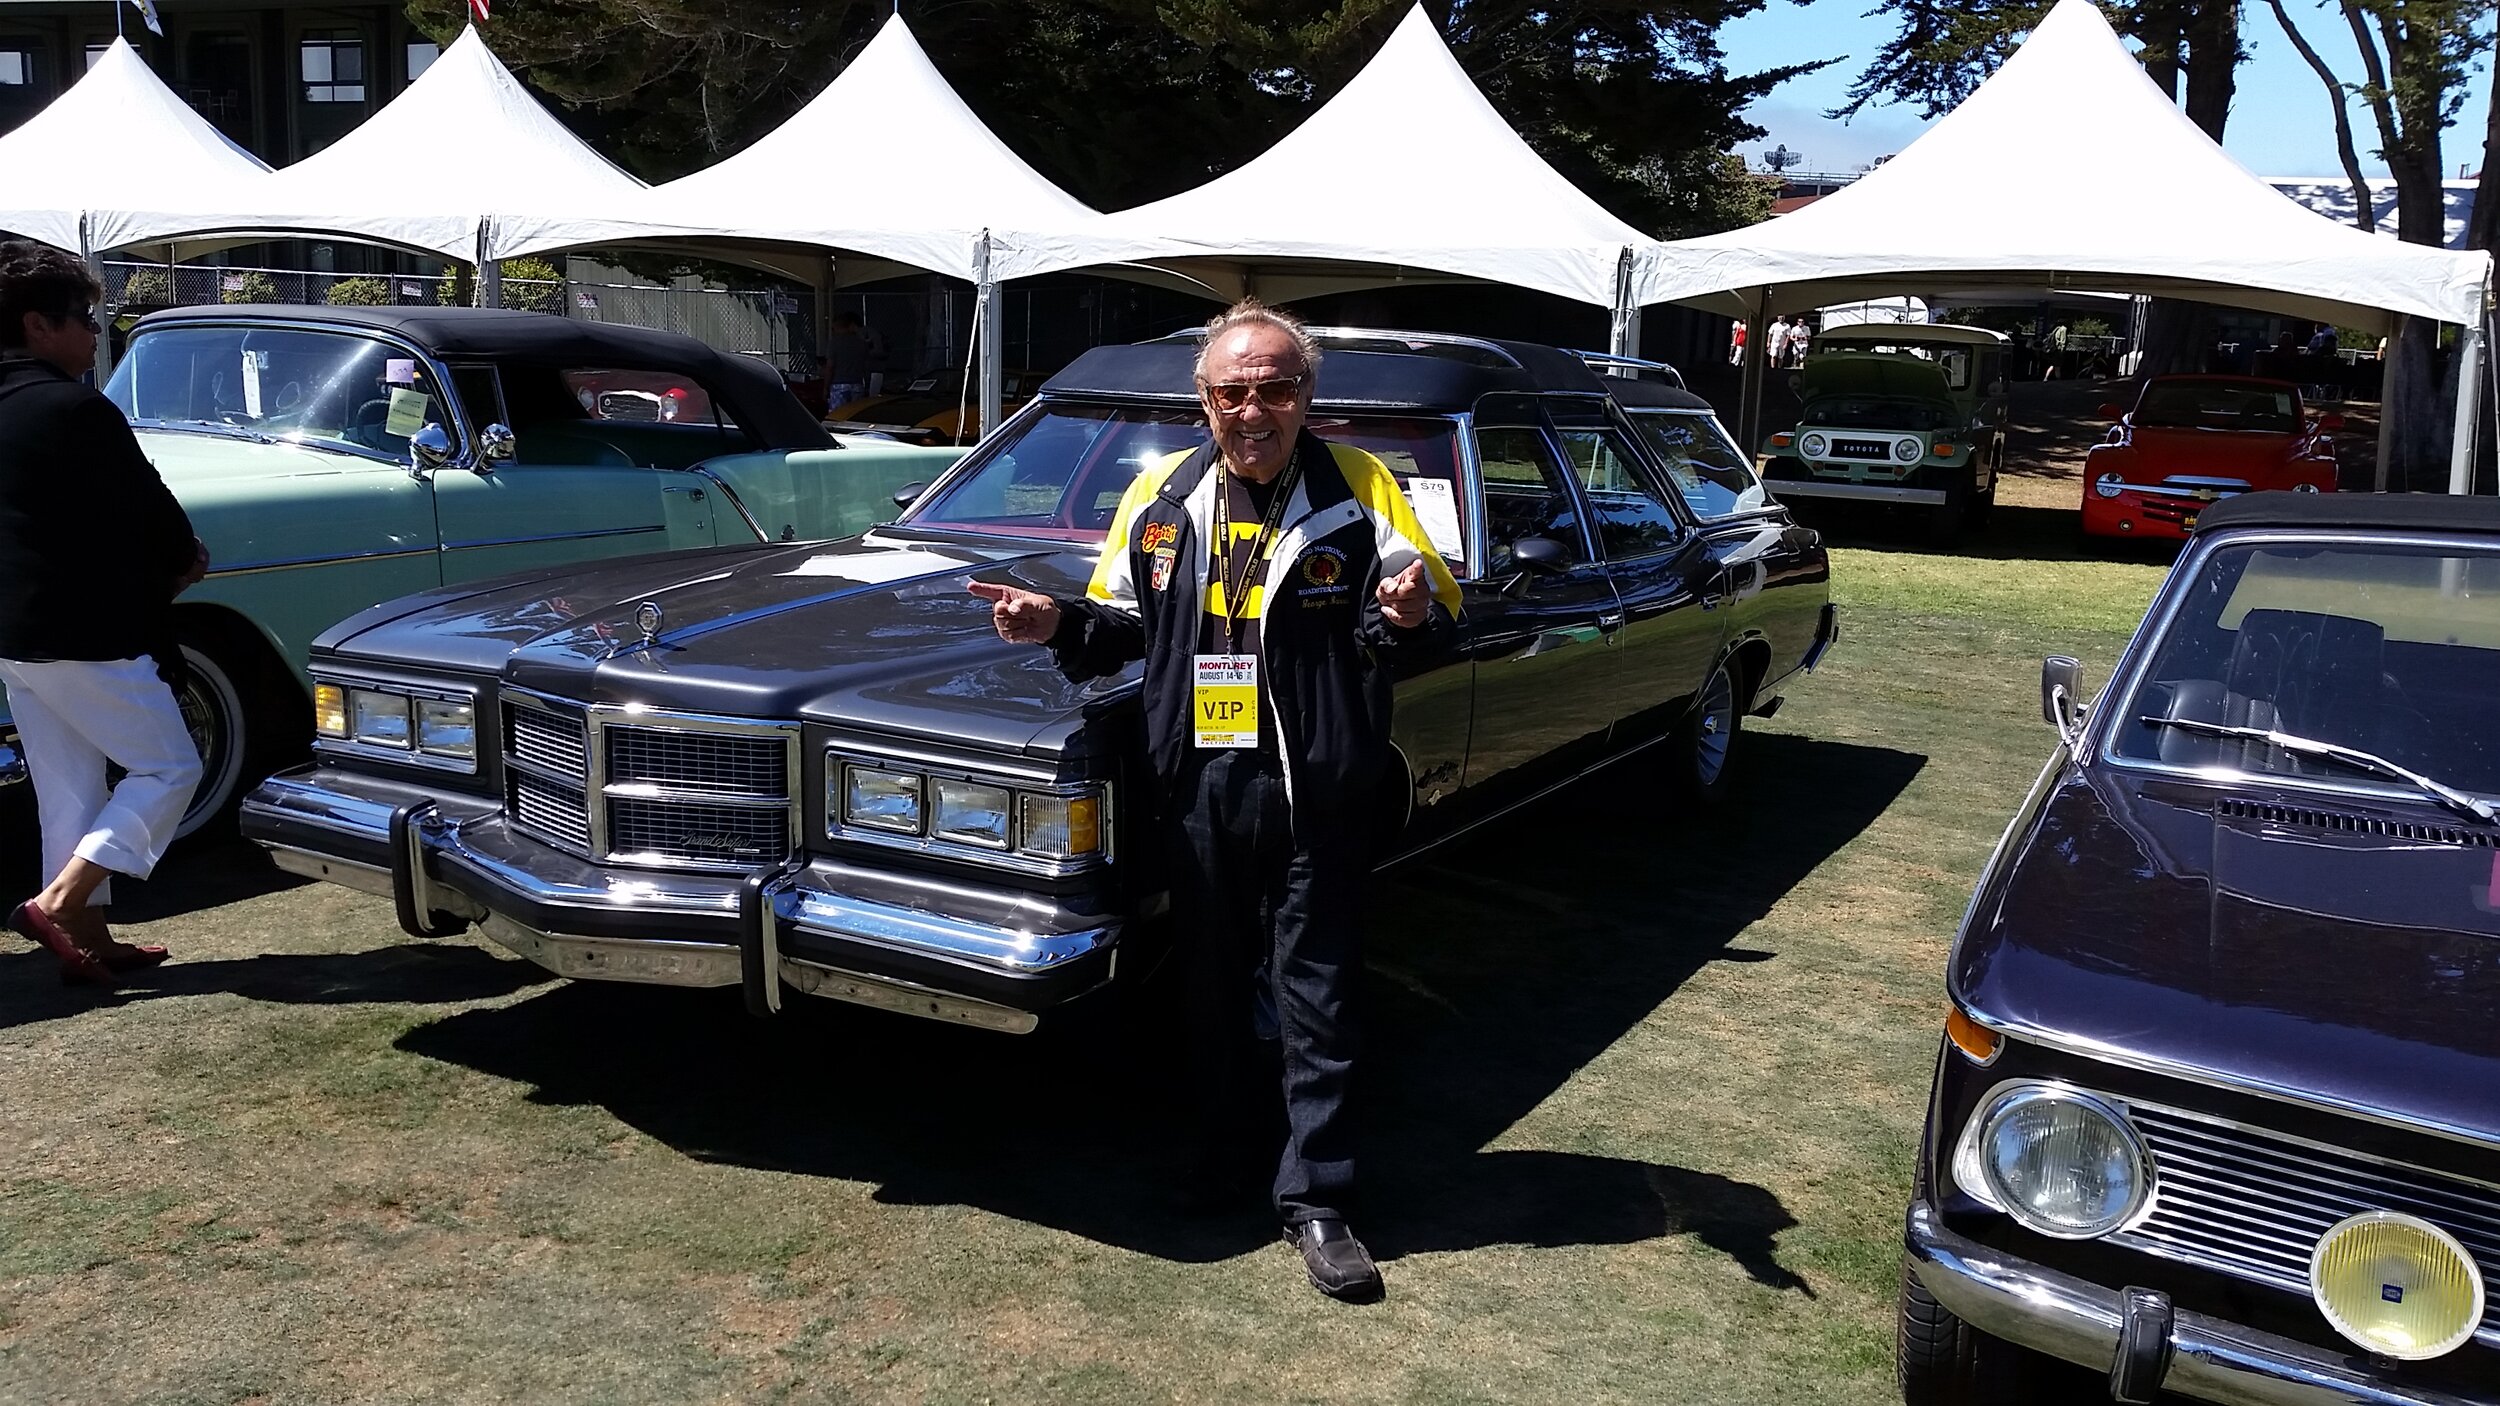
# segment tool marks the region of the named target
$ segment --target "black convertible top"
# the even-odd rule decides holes
[[[2195,531],[2198,536],[2235,528],[2270,527],[2396,531],[2500,533],[2500,497],[2462,497],[2434,494],[2312,493],[2285,491],[2262,491],[2234,496],[2201,511]]]
[[[1314,404],[1335,409],[1388,409],[1451,413],[1467,411],[1486,394],[1552,392],[1604,395],[1612,384],[1595,376],[1575,355],[1535,344],[1504,341],[1474,344],[1477,348],[1498,348],[1498,354],[1458,356],[1443,348],[1386,350],[1408,334],[1381,331],[1376,342],[1351,343],[1341,332],[1326,339]],[[1115,397],[1196,403],[1192,379],[1198,347],[1194,334],[1141,343],[1101,347],[1086,352],[1043,385],[1044,399]]]
[[[680,373],[700,384],[761,446],[774,449],[825,448],[832,437],[790,392],[778,372],[756,359],[725,353],[689,336],[521,310],[453,307],[338,307],[315,305],[236,305],[173,308],[141,317],[137,330],[183,323],[212,324],[279,320],[378,330],[402,336],[441,359],[472,358],[537,365]]]

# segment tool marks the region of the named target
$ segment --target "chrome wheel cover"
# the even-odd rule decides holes
[[[1696,779],[1705,787],[1715,785],[1725,770],[1737,723],[1732,679],[1725,667],[1718,667],[1706,683],[1697,705],[1698,713],[1695,736],[1694,765]]]

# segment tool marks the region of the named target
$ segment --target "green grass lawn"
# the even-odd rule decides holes
[[[1371,927],[1370,1206],[1359,1226],[1387,1261],[1388,1302],[1354,1309],[1320,1300],[1256,1212],[1227,1223],[1178,1220],[1158,1200],[1170,1063],[1149,1033],[1109,1020],[1017,1041],[825,1005],[755,1023],[730,994],[566,985],[471,941],[410,943],[379,900],[285,880],[246,848],[182,855],[126,907],[178,955],[151,985],[106,1002],[62,991],[37,953],[0,957],[0,1402],[1508,1401],[1874,1404],[1888,1399],[1899,1219],[1942,1007],[1941,960],[1977,869],[2049,749],[2037,711],[2037,657],[2067,651],[2103,673],[2160,578],[2158,565],[1840,550],[1834,568],[1847,636],[1823,672],[1745,739],[1746,799],[1710,826],[1673,816],[1638,765],[1617,769],[1395,873]]]

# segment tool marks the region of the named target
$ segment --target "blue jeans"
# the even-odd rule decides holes
[[[1367,869],[1357,841],[1304,848],[1294,840],[1279,762],[1263,752],[1226,750],[1193,753],[1184,774],[1172,886],[1191,1028],[1192,1116],[1202,1166],[1237,1147],[1248,1110],[1261,1104],[1256,1087],[1279,1056],[1286,1129],[1273,1187],[1274,1206],[1285,1224],[1348,1214],[1354,1194],[1355,1159],[1348,1101],[1360,1034],[1354,1004],[1360,972],[1360,900]],[[1266,1055],[1258,1038],[1261,982],[1272,996],[1279,1055]]]

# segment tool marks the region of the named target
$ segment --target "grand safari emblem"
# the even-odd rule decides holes
[[[648,648],[656,643],[664,624],[664,610],[658,602],[647,599],[638,606],[635,618],[637,628],[641,636],[642,647]]]

